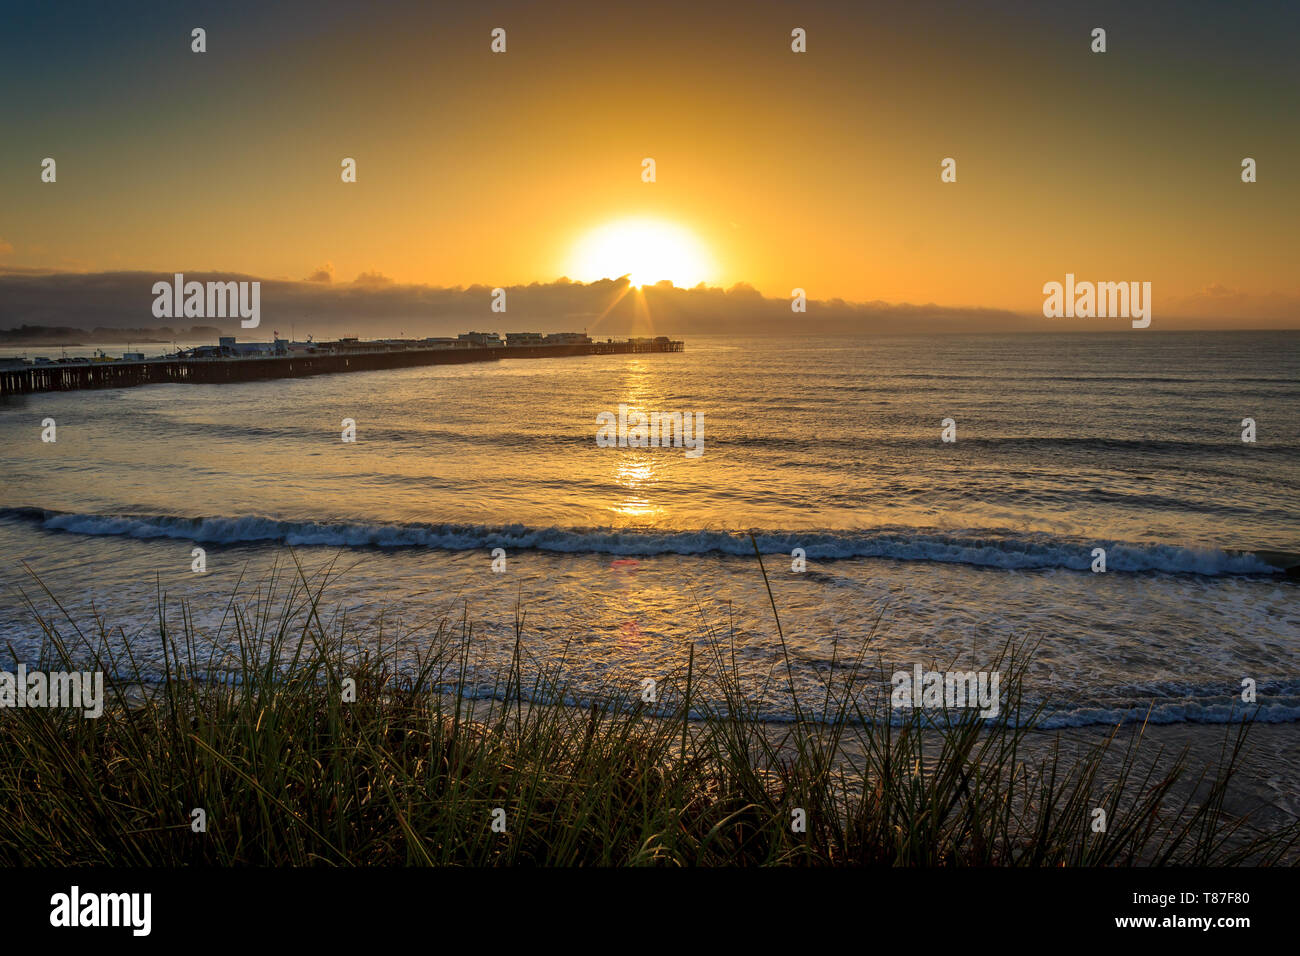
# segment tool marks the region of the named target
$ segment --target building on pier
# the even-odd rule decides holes
[[[465,342],[470,345],[484,347],[501,347],[503,344],[500,334],[493,332],[480,332],[472,331],[467,333],[463,333],[458,336],[458,339]]]

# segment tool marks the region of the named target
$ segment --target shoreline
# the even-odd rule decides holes
[[[753,752],[757,774],[773,774],[784,761],[799,761],[804,751],[803,735],[812,740],[834,732],[838,740],[826,768],[852,792],[861,795],[878,773],[870,768],[869,747],[878,745],[879,728],[860,725],[847,731],[826,721],[776,721],[714,716],[683,719],[679,714],[648,714],[610,699],[589,701],[585,704],[541,702],[505,697],[458,698],[453,694],[438,691],[437,722],[447,734],[456,723],[473,738],[490,741],[510,735],[510,724],[546,723],[549,715],[570,728],[571,743],[591,731],[595,714],[608,716],[612,706],[631,724],[654,728],[648,736],[682,734],[682,743],[691,754],[726,720],[757,730],[768,743]],[[1196,804],[1232,752],[1242,724],[1127,724],[1117,727],[1098,724],[1050,729],[1022,728],[1016,758],[1026,777],[1058,761],[1067,767],[1085,764],[1090,753],[1106,748],[1096,767],[1094,792],[1104,791],[1129,776],[1128,752],[1132,747],[1135,766],[1150,779],[1172,773],[1180,762],[1185,770],[1168,793],[1169,801]],[[1228,820],[1245,820],[1243,828],[1225,839],[1224,849],[1244,849],[1252,837],[1300,826],[1300,722],[1249,725],[1229,786],[1220,794],[1220,810]],[[939,758],[958,730],[911,726],[919,741],[917,770],[928,776],[948,772]],[[122,694],[130,711],[144,709],[147,703],[166,703],[165,683],[133,684]],[[242,698],[242,685],[172,677],[173,689],[227,692]],[[680,746],[663,767],[641,767],[641,771],[670,772],[683,758]],[[400,705],[401,691],[387,697],[382,687],[371,687],[379,704]],[[1006,733],[1005,727],[993,723],[978,732],[979,739]],[[1300,865],[1300,848],[1286,859]],[[890,732],[901,735],[909,726],[893,727]],[[877,741],[864,747],[864,737]]]
[[[319,591],[292,584],[282,598],[233,607],[239,644],[228,659],[210,658],[189,617],[165,633],[167,681],[130,680],[141,665],[111,647],[102,621],[98,640],[71,654],[54,621],[35,615],[49,643],[42,666],[113,673],[97,717],[37,706],[0,712],[0,862],[25,865],[377,865],[1026,866],[1241,865],[1296,862],[1300,828],[1293,799],[1297,770],[1294,726],[1251,726],[1244,753],[1224,755],[1224,740],[1237,740],[1241,727],[1162,727],[1139,729],[1082,728],[1041,732],[1015,723],[1038,713],[1023,701],[1028,649],[1009,647],[995,663],[1005,704],[986,719],[960,708],[938,729],[917,709],[896,727],[890,701],[860,702],[862,672],[856,662],[826,689],[825,722],[765,723],[724,661],[692,653],[685,667],[634,688],[619,680],[581,707],[565,704],[567,685],[524,651],[523,621],[516,617],[511,660],[484,684],[470,669],[478,638],[468,622],[422,640],[413,670],[397,670],[391,650],[317,617]],[[196,807],[217,825],[196,841],[183,814]],[[228,663],[227,680],[189,679]],[[472,699],[442,692],[449,685],[491,694]],[[34,838],[59,820],[57,837]]]

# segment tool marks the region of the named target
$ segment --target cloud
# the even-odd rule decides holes
[[[1120,331],[1120,326],[1089,320],[1050,320],[991,308],[957,308],[928,304],[810,300],[807,313],[792,313],[790,298],[765,296],[752,286],[678,288],[665,282],[636,291],[625,278],[584,283],[567,280],[506,287],[508,312],[492,313],[492,286],[446,287],[400,284],[377,272],[362,273],[354,282],[294,281],[238,274],[185,272],[187,281],[261,281],[262,329],[282,329],[294,322],[298,334],[421,335],[447,335],[481,327],[501,331],[586,331],[595,338],[651,334],[716,334],[881,333],[885,334],[1035,331]],[[171,272],[72,272],[0,267],[0,329],[29,325],[120,328],[160,325],[152,314],[154,282],[171,279]],[[1269,313],[1259,311],[1269,297],[1249,297],[1214,284],[1194,297],[1199,312],[1179,312],[1157,298],[1154,328],[1298,327],[1297,297],[1279,296]],[[195,317],[184,321],[213,325],[246,339],[261,334],[240,328],[238,319]],[[1174,315],[1210,315],[1219,319],[1178,321]],[[1247,321],[1227,321],[1240,305]],[[1264,322],[1269,314],[1291,317]]]
[[[1230,289],[1216,282],[1212,282],[1200,294],[1210,298],[1216,298],[1235,297],[1241,295],[1236,289]]]
[[[331,283],[333,280],[335,268],[332,262],[327,262],[318,268],[310,275],[302,281],[311,283]]]
[[[1300,292],[1249,293],[1212,281],[1202,289],[1188,296],[1171,298],[1163,307],[1168,312],[1189,318],[1209,320],[1232,320],[1239,324],[1246,322],[1264,323],[1274,325],[1300,324]],[[1156,308],[1162,307],[1157,299]]]

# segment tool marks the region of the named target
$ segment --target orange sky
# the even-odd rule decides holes
[[[1164,17],[1109,12],[1109,53],[1091,54],[1087,37],[1097,14],[1051,14],[1026,5],[1015,18],[957,7],[941,16],[759,5],[744,19],[659,4],[654,17],[607,10],[501,8],[436,20],[419,4],[380,14],[329,8],[309,27],[265,13],[212,11],[207,54],[189,53],[190,16],[170,14],[124,25],[31,21],[8,69],[54,61],[67,65],[23,103],[6,105],[0,266],[72,269],[217,270],[299,279],[330,263],[339,282],[369,271],[410,283],[510,285],[574,275],[573,246],[590,230],[624,217],[652,217],[690,228],[710,252],[710,285],[746,282],[775,297],[802,286],[813,297],[1039,310],[1043,283],[1073,272],[1081,278],[1152,281],[1157,307],[1207,290],[1284,307],[1300,293],[1295,275],[1300,189],[1292,158],[1300,153],[1293,65],[1280,58],[1267,17],[1216,41],[1211,23],[1180,31]],[[488,31],[499,24],[508,30],[508,53],[491,54]],[[358,183],[340,183],[339,162],[346,155],[358,161]],[[789,52],[793,25],[808,29],[808,54]],[[1259,183],[1239,181],[1243,156],[1259,160]],[[58,160],[58,183],[39,183],[40,159]],[[957,183],[940,183],[939,162],[957,159]],[[641,182],[641,160],[656,159],[658,182]]]

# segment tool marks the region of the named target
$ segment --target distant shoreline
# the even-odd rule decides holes
[[[0,329],[0,349],[55,348],[89,348],[113,345],[149,345],[216,341],[224,333],[216,327],[196,326],[190,329],[172,329],[167,327],[122,329],[98,327],[91,330],[69,327],[23,326],[10,329]],[[1012,330],[968,330],[959,328],[925,329],[832,329],[793,333],[761,328],[739,331],[665,330],[670,337],[679,338],[686,334],[698,340],[744,337],[749,342],[792,339],[823,340],[893,339],[897,338],[968,337],[1012,338],[1047,335],[1127,335],[1126,330],[1096,326],[1088,329],[1045,325],[1044,327]],[[1259,326],[1232,329],[1187,327],[1153,328],[1142,330],[1145,335],[1240,335],[1285,333],[1300,336],[1300,329]]]
[[[29,347],[86,347],[104,344],[167,344],[180,338],[193,339],[214,339],[220,335],[220,330],[215,327],[203,326],[174,330],[169,327],[147,327],[120,329],[99,327],[89,330],[79,328],[24,325],[14,329],[0,330],[0,348]]]

